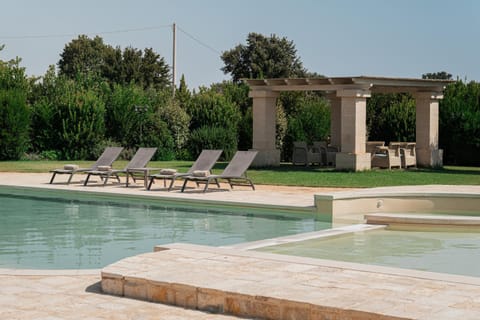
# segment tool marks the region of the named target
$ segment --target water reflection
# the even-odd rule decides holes
[[[118,203],[110,199],[98,201],[83,201],[68,199],[54,199],[35,196],[0,195],[0,267],[45,268],[55,269],[68,268],[99,268],[125,257],[144,252],[151,252],[154,245],[176,242],[183,242],[210,245],[225,245],[329,228],[331,223],[320,222],[309,216],[292,214],[286,215],[269,212],[246,210],[223,210],[216,208],[177,207],[154,204],[143,204],[138,201]]]

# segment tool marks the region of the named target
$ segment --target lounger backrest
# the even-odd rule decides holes
[[[139,148],[133,157],[127,165],[125,169],[125,170],[131,168],[144,168],[148,163],[156,152],[157,148]]]
[[[223,150],[202,150],[202,151],[192,166],[188,171],[188,173],[193,173],[193,171],[198,170],[207,171],[211,170],[217,161],[221,154],[222,154]]]
[[[123,149],[122,147],[107,147],[98,159],[92,166],[91,168],[92,170],[96,170],[99,166],[111,166],[114,161],[118,158]]]
[[[221,175],[234,177],[237,176],[239,177],[243,176],[253,161],[256,155],[257,155],[257,151],[237,151],[227,166],[224,170]]]

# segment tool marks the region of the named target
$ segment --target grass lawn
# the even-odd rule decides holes
[[[480,185],[480,167],[462,167],[446,166],[442,169],[435,170],[431,169],[387,170],[376,170],[361,172],[339,172],[326,168],[293,166],[287,163],[275,168],[250,169],[247,174],[257,184],[321,187],[367,187],[438,184],[451,185]],[[64,167],[65,161],[2,161],[0,165],[0,172],[47,172],[52,169]],[[157,168],[174,168],[182,172],[187,171],[193,162],[187,161],[151,161],[148,167]],[[72,163],[88,168],[93,162],[89,161],[76,161]],[[214,173],[220,173],[227,163],[218,163],[214,169]],[[128,161],[116,161],[114,167],[123,168]]]

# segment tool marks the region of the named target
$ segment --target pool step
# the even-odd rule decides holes
[[[369,214],[365,215],[366,223],[370,224],[393,225],[391,224],[412,225],[452,226],[469,227],[480,227],[480,217],[474,216],[447,215],[433,214],[418,214],[414,213],[410,214],[390,213],[377,213],[375,214]]]
[[[272,254],[184,244],[173,244],[157,248],[158,251],[124,259],[102,269],[102,288],[105,293],[211,312],[228,314],[240,317],[263,319],[446,319],[450,315],[460,311],[465,315],[474,314],[478,316],[480,307],[471,306],[471,296],[480,296],[480,279],[382,267],[367,266],[350,263]],[[417,288],[432,288],[427,295]]]

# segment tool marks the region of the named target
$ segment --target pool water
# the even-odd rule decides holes
[[[419,270],[480,277],[480,232],[462,231],[457,229],[446,232],[430,231],[411,231],[389,230],[382,229],[373,231],[351,233],[338,237],[309,240],[256,249],[260,251],[299,256],[343,261]]]
[[[220,246],[330,228],[330,223],[316,220],[311,214],[237,208],[227,208],[164,204],[156,200],[152,201],[137,199],[99,198],[82,196],[77,193],[52,197],[52,191],[49,195],[30,192],[26,195],[13,194],[0,190],[0,268],[77,269],[100,268],[126,257],[145,252],[151,252],[155,245],[178,242]]]

